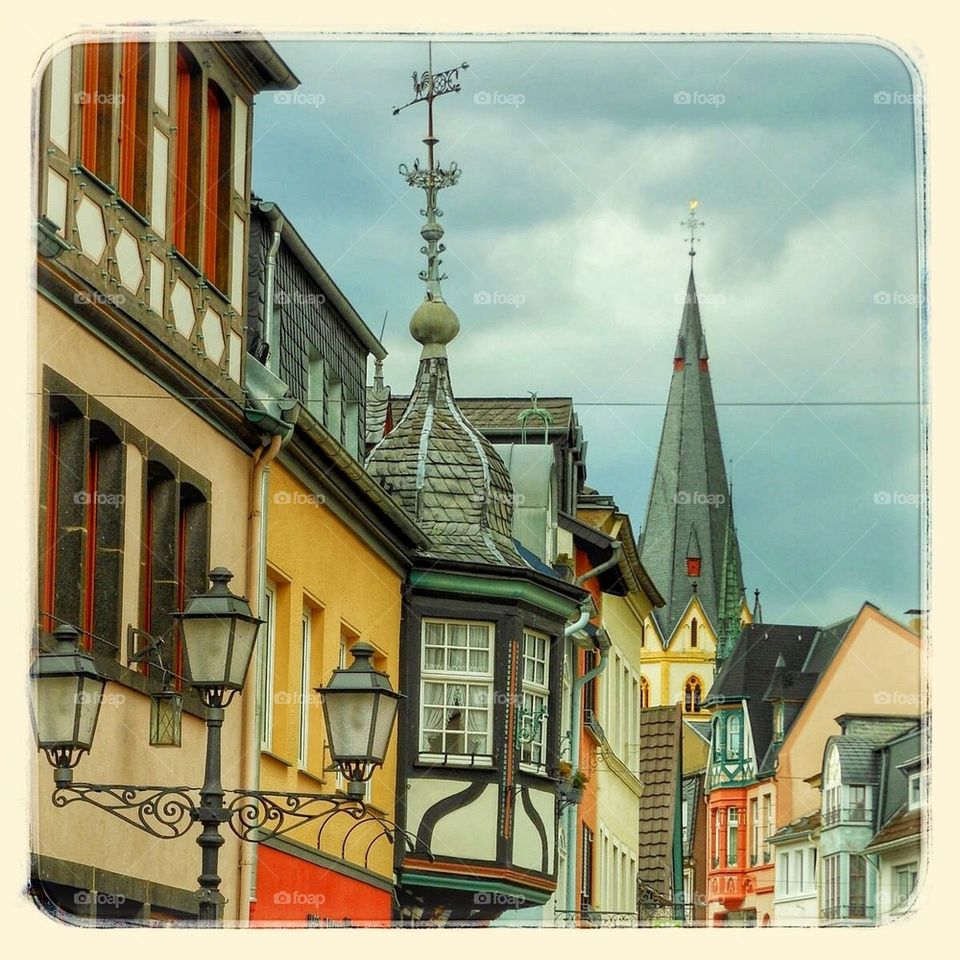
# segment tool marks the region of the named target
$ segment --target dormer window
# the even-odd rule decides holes
[[[694,578],[700,576],[700,569],[701,561],[700,557],[687,557],[686,560],[687,576]]]
[[[921,806],[922,800],[922,792],[921,775],[919,771],[910,775],[908,781],[908,809],[913,810],[917,809]]]
[[[727,735],[727,752],[729,757],[737,759],[741,758],[742,748],[742,720],[738,711],[730,715],[727,724],[728,728]]]
[[[782,742],[784,735],[784,705],[783,701],[779,701],[774,704],[773,723],[773,738],[775,743]]]
[[[696,649],[698,645],[698,622],[696,617],[691,619],[690,628],[690,645],[691,649]],[[698,574],[699,572],[699,559],[696,560]]]

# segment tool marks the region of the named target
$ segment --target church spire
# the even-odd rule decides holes
[[[668,602],[655,612],[663,635],[669,639],[679,624],[694,593],[719,639],[729,646],[738,632],[742,589],[741,562],[709,370],[708,355],[693,271],[697,230],[704,225],[696,216],[697,201],[692,201],[686,222],[690,271],[673,361],[673,371],[643,532],[640,543],[641,561]],[[698,555],[692,557],[691,544]]]

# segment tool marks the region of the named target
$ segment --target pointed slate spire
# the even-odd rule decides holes
[[[691,265],[657,459],[640,546],[641,560],[667,602],[655,612],[662,633],[669,642],[696,588],[697,597],[718,636],[729,648],[735,642],[743,596],[741,562],[709,371],[708,358],[693,270],[693,231],[691,227]],[[688,575],[687,550],[694,535],[700,553],[699,576],[694,580]]]

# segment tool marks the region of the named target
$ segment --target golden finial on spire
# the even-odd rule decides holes
[[[703,221],[698,220],[695,212],[700,202],[696,199],[689,200],[689,214],[688,219],[680,223],[689,229],[689,235],[686,239],[688,240],[690,245],[688,253],[691,258],[695,255],[695,243],[700,241],[696,234],[697,228],[704,226]]]

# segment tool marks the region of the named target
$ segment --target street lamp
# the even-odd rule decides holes
[[[223,567],[217,567],[208,574],[213,586],[205,593],[193,596],[182,613],[173,614],[180,624],[191,684],[200,691],[208,707],[226,707],[235,693],[242,691],[260,625],[265,622],[253,616],[246,600],[231,593],[227,585],[232,578],[230,571]]]
[[[98,670],[92,657],[78,649],[80,633],[74,626],[61,625],[53,633],[56,643],[54,651],[40,653],[31,670],[31,697],[32,717],[38,745],[59,775],[58,783],[72,779],[72,769],[92,746],[106,681]]]
[[[363,797],[365,790],[363,784],[384,761],[402,695],[393,691],[388,675],[374,668],[371,659],[376,651],[368,644],[360,641],[350,650],[355,660],[348,668],[335,668],[328,686],[315,689],[321,696],[331,758],[348,782],[348,796]]]
[[[315,794],[250,790],[225,790],[221,781],[221,731],[227,705],[242,691],[261,621],[253,615],[246,600],[229,592],[230,572],[221,566],[210,572],[211,589],[191,598],[184,611],[172,615],[180,623],[191,682],[203,699],[207,731],[204,781],[201,787],[73,783],[73,767],[92,746],[105,682],[92,657],[77,650],[78,630],[64,625],[53,632],[58,644],[53,652],[40,654],[32,668],[34,725],[38,744],[55,770],[53,802],[58,808],[80,800],[91,804],[160,839],[183,837],[197,822],[203,827],[197,841],[202,853],[202,870],[198,878],[198,917],[202,923],[219,923],[223,904],[218,869],[221,824],[226,824],[242,841],[263,842],[311,821],[343,810],[358,821],[366,819],[363,784],[384,761],[401,695],[393,691],[388,676],[371,665],[374,648],[362,642],[354,647],[351,667],[335,670],[327,687],[319,688],[333,763],[348,782],[346,794]],[[393,825],[377,814],[371,818],[387,836]]]

